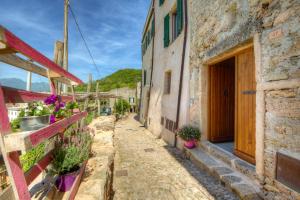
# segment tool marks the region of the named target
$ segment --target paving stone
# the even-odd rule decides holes
[[[211,173],[213,172],[213,168],[219,166],[219,163],[215,161],[215,160],[201,150],[196,148],[194,149],[188,150],[190,153],[190,158],[194,164],[201,168],[202,169],[210,171]]]
[[[231,168],[223,167],[214,167],[213,170],[213,174],[218,177],[220,177],[225,174],[228,174],[233,173],[233,170],[229,169]]]
[[[257,176],[255,172],[255,166],[248,163],[242,160],[238,159],[234,160],[234,162],[235,168],[239,170],[239,171],[247,176],[252,179],[257,179]]]
[[[239,183],[243,180],[239,177],[234,175],[230,175],[231,174],[227,175],[222,175],[221,177],[221,181],[226,185],[228,186],[226,187],[229,187],[233,184]]]
[[[113,200],[130,200],[134,199],[149,200],[197,200],[201,199],[206,200],[214,200],[212,199],[223,200],[225,196],[227,200],[236,200],[239,198],[229,190],[220,184],[220,182],[208,173],[200,169],[189,160],[187,160],[180,150],[168,146],[160,139],[156,139],[153,134],[148,131],[143,127],[137,121],[133,119],[133,114],[126,119],[116,123],[116,126],[121,128],[115,130],[115,135],[114,140],[116,152],[114,167],[115,174],[120,170],[126,169],[129,172],[127,177],[122,177],[115,176],[113,183],[114,195]],[[208,163],[217,165],[218,163],[211,159],[196,151],[194,156],[201,157]],[[138,130],[133,134],[132,130]],[[155,150],[149,152],[149,148]]]
[[[257,190],[256,192],[250,184],[240,183],[242,184],[233,184],[232,187],[233,191],[237,193],[239,197],[243,200],[261,200],[261,199],[257,194]]]

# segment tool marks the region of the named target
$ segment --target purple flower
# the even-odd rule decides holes
[[[46,105],[55,104],[55,103],[58,99],[58,96],[56,95],[52,95],[48,97],[44,100],[44,102]]]
[[[54,115],[50,115],[50,124],[56,123],[55,122],[55,116]]]

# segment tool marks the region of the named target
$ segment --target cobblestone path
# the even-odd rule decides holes
[[[114,178],[113,182],[114,196],[114,200],[179,200],[202,199],[223,199],[225,200],[238,199],[236,196],[220,185],[218,181],[194,166],[189,160],[185,159],[177,149],[169,147],[160,139],[156,139],[151,133],[141,126],[141,124],[135,120],[132,114],[128,119],[117,122],[115,132],[115,146],[116,152],[114,168]]]

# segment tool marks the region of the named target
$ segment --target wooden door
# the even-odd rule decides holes
[[[214,65],[210,67],[210,114],[209,126],[210,128],[210,141],[214,142],[218,142],[233,141],[234,135],[234,118],[235,84],[235,57],[227,60],[220,63]]]
[[[255,73],[254,52],[252,47],[236,55],[236,94],[235,129],[235,154],[247,161],[255,164],[255,118],[256,96],[256,86]]]

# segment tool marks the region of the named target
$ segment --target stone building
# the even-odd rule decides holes
[[[161,136],[174,145],[171,138],[176,136],[174,131],[165,130],[167,118],[169,124],[170,120],[180,125],[189,123],[200,128],[202,136],[199,146],[205,149],[226,150],[221,154],[217,154],[217,158],[228,163],[233,170],[239,170],[236,161],[243,160],[247,170],[240,170],[244,174],[263,191],[260,196],[267,199],[300,199],[300,92],[300,0],[294,0],[183,0],[183,9],[187,1],[187,40],[185,48],[185,55],[184,70],[180,72],[181,59],[184,40],[184,32],[180,33],[177,39],[169,46],[164,49],[164,21],[166,14],[172,15],[173,8],[181,1],[169,0],[158,0],[153,2],[151,11],[155,17],[155,26],[152,77],[149,82],[150,88],[150,103],[148,107],[148,113],[146,117],[149,129],[155,134]],[[171,93],[164,95],[164,82],[167,70],[172,70]],[[176,120],[176,108],[178,101],[180,74],[182,72],[182,92],[180,104],[180,120]]]
[[[137,87],[135,88],[127,88],[129,87],[119,88],[108,91],[109,94],[114,95],[123,99],[129,102],[130,106],[130,112],[138,112],[140,93],[140,83],[137,83]],[[116,98],[111,98],[109,99],[103,100],[103,105],[104,103],[106,107],[110,107],[112,110],[113,111],[115,100],[116,102]]]
[[[171,143],[175,141],[174,132],[178,124],[186,124],[188,117],[188,81],[189,77],[188,68],[188,51],[183,52],[183,48],[188,50],[189,41],[184,26],[184,10],[182,1],[171,0],[165,1],[152,1],[147,19],[145,25],[142,41],[143,63],[143,72],[140,120],[154,133],[162,137]],[[177,7],[177,1],[181,3]],[[178,118],[180,109],[180,119]],[[178,104],[180,100],[182,103]]]

